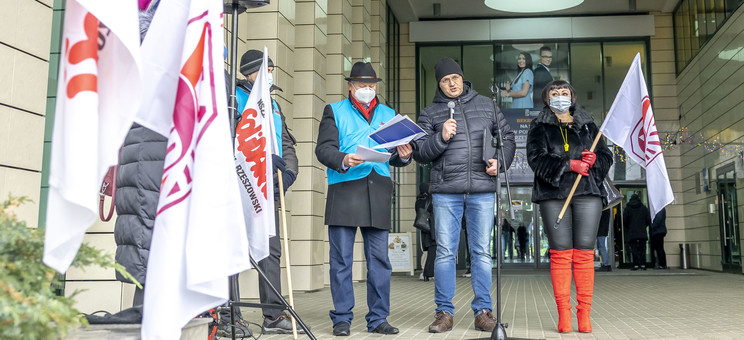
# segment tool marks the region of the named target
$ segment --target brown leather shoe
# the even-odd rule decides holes
[[[484,309],[479,315],[475,317],[475,321],[474,322],[476,330],[483,331],[492,332],[496,325],[496,321],[493,316],[492,313]]]
[[[448,313],[444,311],[441,311],[436,314],[436,318],[434,322],[429,326],[429,333],[439,333],[451,330],[453,325],[453,316]]]

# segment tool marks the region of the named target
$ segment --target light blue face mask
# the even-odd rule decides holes
[[[555,112],[563,114],[568,111],[571,105],[571,98],[567,96],[558,96],[549,98],[549,105]]]
[[[273,84],[273,77],[272,73],[269,73],[268,76],[268,82],[269,88],[271,88]]]

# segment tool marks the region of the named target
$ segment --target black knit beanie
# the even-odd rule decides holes
[[[459,64],[451,58],[447,57],[443,57],[437,62],[435,66],[435,74],[437,83],[439,83],[442,78],[448,75],[453,74],[459,74],[462,78],[463,72]]]
[[[261,65],[263,56],[263,52],[253,49],[255,50],[249,50],[242,55],[240,65],[240,73],[247,77],[249,75],[253,73],[258,71]],[[268,61],[268,67],[274,67],[273,62],[269,56]]]

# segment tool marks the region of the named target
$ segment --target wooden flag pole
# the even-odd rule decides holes
[[[564,215],[567,208],[571,201],[577,187],[583,175],[577,173],[577,177],[569,194],[565,201],[563,206],[554,225],[554,229],[557,229]],[[593,152],[596,146],[602,135],[602,131],[600,130],[595,138],[591,147],[589,151]]]
[[[283,187],[283,179],[281,170],[277,169],[277,174],[279,187],[281,219],[284,245],[283,246],[287,278],[289,301],[290,307],[294,308],[292,283],[290,265],[289,245],[285,209],[285,199]],[[298,339],[296,321],[294,317],[290,315],[292,323],[292,327],[293,339]]]

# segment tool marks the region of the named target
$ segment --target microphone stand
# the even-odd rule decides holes
[[[492,332],[490,340],[507,340],[505,328],[509,325],[501,322],[501,271],[503,263],[502,259],[503,255],[502,242],[502,224],[501,209],[500,205],[501,201],[501,189],[500,172],[497,172],[496,179],[497,188],[496,197],[496,214],[497,252],[497,261],[496,282],[497,286],[496,291],[497,296],[496,309],[496,325]],[[503,148],[503,138],[500,126],[500,122],[496,114],[497,110],[497,102],[499,93],[499,89],[493,85],[490,85],[490,90],[492,94],[492,100],[496,121],[498,126],[497,131],[497,135],[493,137],[492,142],[497,151],[497,158],[500,158],[500,167],[504,166],[504,177],[506,185],[508,202],[508,207],[510,218],[514,220],[514,213],[511,201],[511,196],[509,180],[505,163],[505,159]]]

